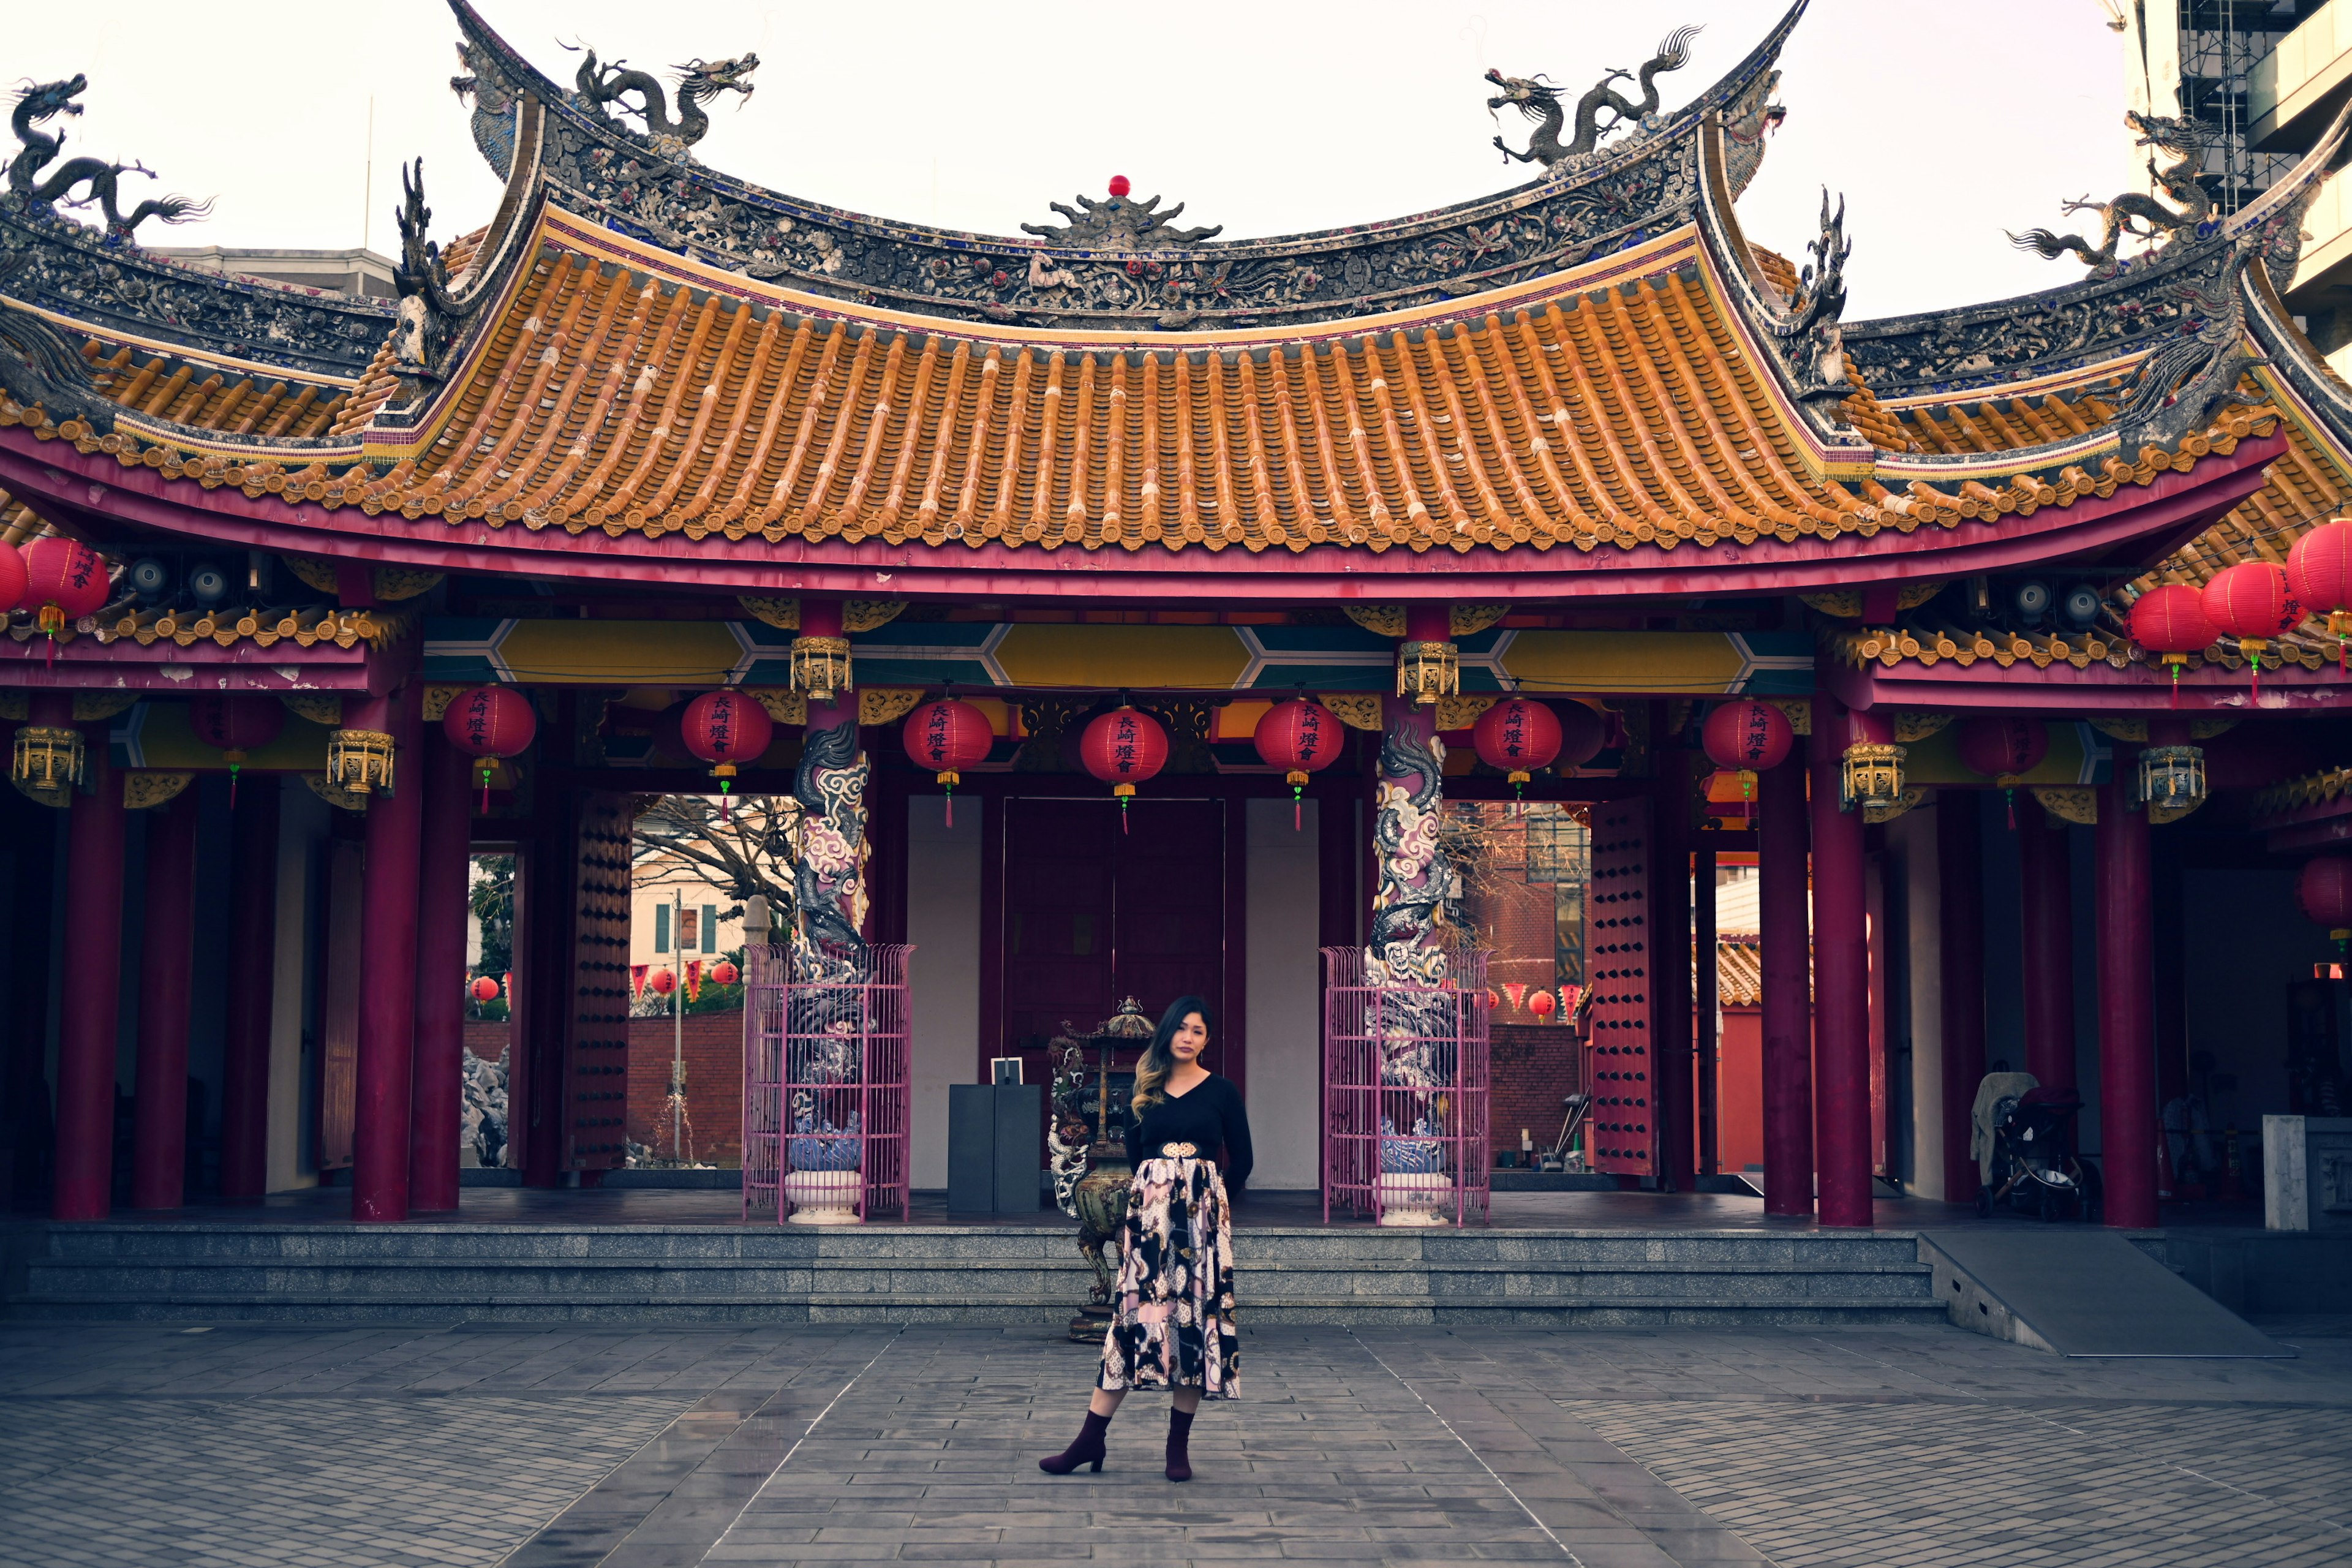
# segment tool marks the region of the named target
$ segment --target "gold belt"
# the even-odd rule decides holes
[[[1170,1142],[1162,1145],[1160,1150],[1160,1157],[1167,1158],[1188,1159],[1198,1157],[1201,1152],[1195,1144],[1189,1142]]]

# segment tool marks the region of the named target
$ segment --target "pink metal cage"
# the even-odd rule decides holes
[[[1449,953],[1450,978],[1435,985],[1400,984],[1374,977],[1368,948],[1329,946],[1321,950],[1325,964],[1323,1167],[1324,1218],[1352,1214],[1379,1219],[1409,1185],[1416,1206],[1434,1206],[1458,1225],[1487,1217],[1490,1187],[1487,952],[1480,948]]]
[[[911,1103],[908,975],[911,945],[877,944],[855,952],[805,942],[747,947],[742,1215],[784,1222],[814,1189],[848,1195],[861,1221],[881,1215],[908,1215]]]

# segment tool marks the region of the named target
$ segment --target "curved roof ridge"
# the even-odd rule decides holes
[[[581,105],[576,95],[552,83],[489,28],[467,0],[449,0],[467,40],[476,142],[501,174],[509,173],[516,105],[535,97],[547,115],[543,175],[572,206],[615,231],[746,276],[952,320],[1035,321],[1181,331],[1199,323],[1333,320],[1478,292],[1640,243],[1685,213],[1695,194],[1696,132],[1709,113],[1741,126],[1735,179],[1742,184],[1760,160],[1778,55],[1809,1],[1797,0],[1733,71],[1654,126],[1504,192],[1412,216],[1295,235],[1137,248],[1070,247],[1035,237],[987,236],[904,223],[809,202],[734,178]]]

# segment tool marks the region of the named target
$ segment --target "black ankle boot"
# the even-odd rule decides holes
[[[1193,1420],[1193,1413],[1171,1410],[1166,1451],[1166,1477],[1172,1482],[1188,1481],[1192,1476],[1188,1449],[1189,1435]]]
[[[1112,1416],[1088,1411],[1078,1437],[1061,1454],[1038,1460],[1039,1468],[1049,1474],[1066,1475],[1090,1462],[1093,1472],[1100,1472],[1106,1456],[1105,1435]]]

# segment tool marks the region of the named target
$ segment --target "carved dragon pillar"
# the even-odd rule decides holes
[[[795,882],[797,929],[803,938],[837,951],[862,953],[869,903],[866,880],[869,761],[860,746],[858,695],[850,682],[841,604],[811,599],[802,602],[800,636],[794,646],[795,675],[807,699],[807,723],[793,793],[802,811]],[[840,658],[833,682],[818,687],[801,672],[814,666],[803,653],[831,658],[837,647]]]

